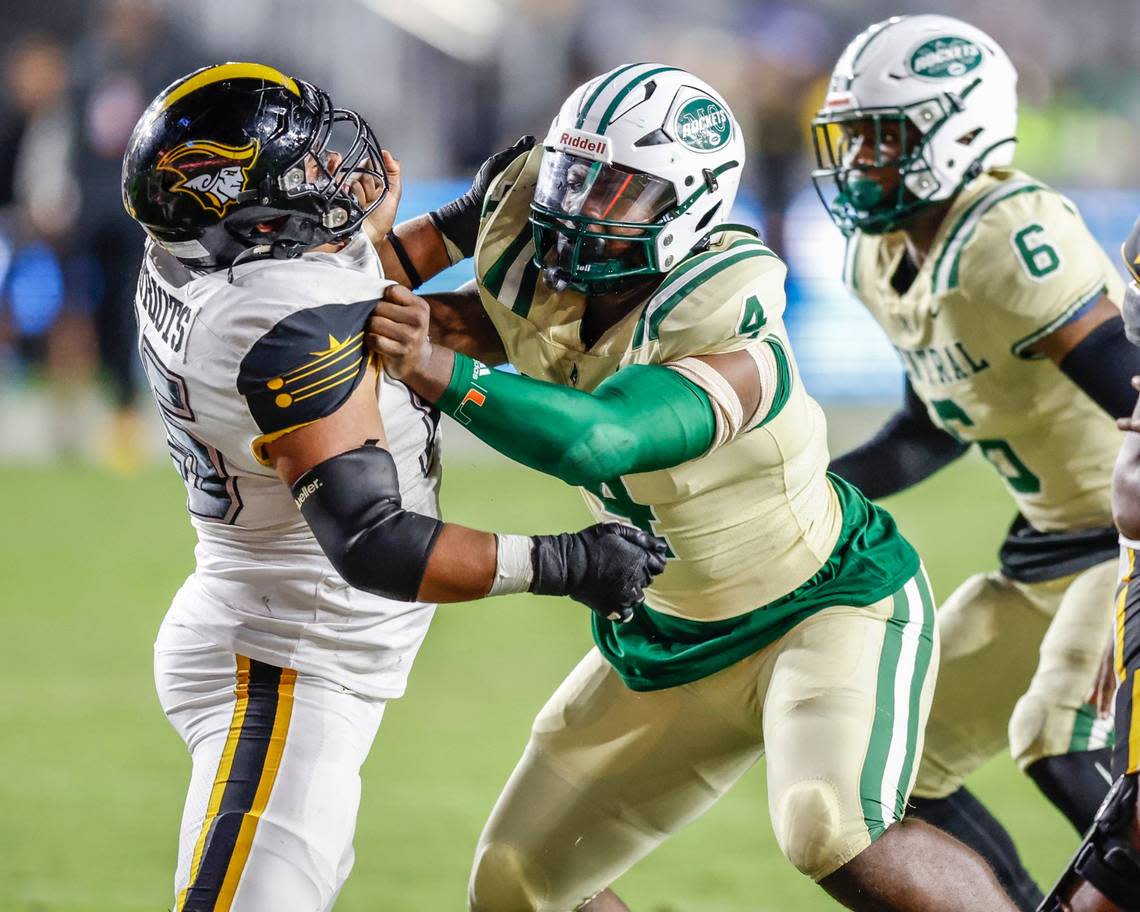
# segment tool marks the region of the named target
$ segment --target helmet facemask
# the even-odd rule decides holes
[[[812,121],[813,141],[817,167],[810,175],[821,200],[836,224],[846,236],[859,229],[870,234],[882,234],[896,230],[921,211],[946,197],[928,158],[931,140],[953,112],[944,110],[942,100],[935,98],[907,108],[855,108],[836,113],[822,112]],[[881,178],[894,172],[893,186],[885,186]],[[863,153],[866,144],[873,144],[871,157]],[[893,155],[884,150],[894,146]]]
[[[328,94],[310,84],[300,83],[305,104],[284,116],[283,131],[310,135],[299,155],[276,175],[269,175],[249,195],[259,203],[240,215],[236,211],[227,226],[232,234],[248,243],[271,246],[272,256],[284,258],[300,255],[307,248],[353,235],[387,195],[390,183],[382,162],[380,146],[368,124],[353,110],[333,107]],[[353,185],[366,175],[379,183],[383,191],[364,208],[352,193]],[[267,233],[257,225],[274,225]]]
[[[584,293],[605,293],[626,284],[628,280],[662,273],[657,254],[657,239],[678,207],[673,184],[654,176],[562,152],[547,152],[544,157],[530,213],[535,245],[535,263],[543,270],[544,280],[553,288],[571,287]]]

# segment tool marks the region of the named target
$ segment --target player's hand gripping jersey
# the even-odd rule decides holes
[[[172,457],[187,487],[190,517],[197,531],[196,568],[176,598],[171,615],[226,649],[272,665],[317,673],[368,696],[398,697],[431,616],[431,606],[391,601],[351,588],[333,571],[287,487],[264,461],[263,445],[284,433],[335,412],[363,380],[369,357],[362,344],[364,321],[387,284],[372,245],[361,232],[339,253],[307,253],[294,260],[265,259],[210,273],[192,273],[152,243],[148,247],[136,297],[140,355],[166,428]],[[438,517],[437,414],[420,403],[403,385],[384,379],[380,391],[381,411],[406,510]]]
[[[717,438],[708,454],[675,467],[613,479],[583,493],[597,518],[618,518],[663,535],[671,548],[667,568],[647,590],[646,604],[629,624],[594,623],[599,647],[633,689],[669,687],[708,675],[764,647],[809,615],[831,604],[868,604],[897,590],[918,571],[918,556],[897,533],[891,519],[844,482],[826,475],[828,456],[823,412],[801,386],[783,324],[785,266],[750,230],[728,225],[714,233],[708,249],[679,261],[649,300],[612,327],[587,351],[580,338],[585,298],[573,290],[554,292],[539,277],[529,216],[543,151],[537,148],[511,165],[489,192],[474,261],[483,304],[504,344],[510,362],[524,374],[590,392],[623,366],[665,363],[707,390],[717,415]],[[762,378],[762,402],[753,416],[728,415],[713,373],[691,357],[751,348],[769,349],[760,362],[772,365],[771,375]]]
[[[1029,348],[1105,295],[1119,307],[1124,283],[1067,199],[1018,171],[996,169],[973,180],[956,197],[923,264],[904,294],[891,284],[905,254],[905,239],[898,233],[871,235],[856,230],[847,243],[844,281],[878,320],[903,360],[910,381],[935,423],[963,442],[974,443],[999,472],[1024,517],[1040,532],[1111,526],[1110,473],[1121,440],[1111,418],[1052,363],[1031,353]]]

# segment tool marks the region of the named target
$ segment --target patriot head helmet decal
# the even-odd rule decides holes
[[[223,216],[246,188],[249,170],[256,164],[260,145],[256,139],[241,148],[213,142],[196,140],[184,143],[163,154],[157,164],[157,168],[177,174],[180,179],[171,189],[190,194],[206,209]]]

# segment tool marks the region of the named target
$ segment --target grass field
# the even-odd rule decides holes
[[[151,678],[151,642],[175,588],[192,567],[192,533],[184,513],[182,484],[166,466],[129,478],[76,468],[0,469],[2,598],[5,629],[0,694],[0,908],[6,912],[122,912],[167,909],[188,756],[158,707]],[[357,863],[337,912],[461,910],[472,848],[487,813],[526,739],[530,719],[589,644],[585,610],[567,601],[517,598],[441,609],[411,678],[407,696],[390,706],[365,772],[365,789],[356,841]],[[618,882],[622,893],[638,912],[810,912],[836,907],[783,860],[771,836],[762,771],[757,767],[716,808]],[[970,572],[991,567],[1012,508],[987,465],[968,460],[889,504],[923,554],[940,598]],[[449,468],[443,491],[448,518],[510,531],[548,531],[585,524],[587,515],[576,493],[535,473],[499,465]],[[1076,836],[1002,757],[977,774],[974,786],[1010,827],[1038,879],[1051,880],[1075,845]]]

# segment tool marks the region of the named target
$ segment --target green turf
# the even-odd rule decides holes
[[[181,483],[164,467],[127,479],[83,468],[0,469],[0,497],[7,518],[0,529],[6,633],[0,683],[0,911],[123,912],[166,908],[174,859],[177,825],[189,763],[181,743],[163,718],[152,689],[150,646],[171,595],[192,565],[192,534],[184,515]],[[365,773],[365,792],[356,840],[357,864],[337,912],[460,910],[474,840],[527,735],[529,719],[589,644],[584,610],[567,601],[517,598],[441,609],[412,675],[407,697],[390,706]],[[623,893],[638,912],[812,912],[836,907],[783,861],[771,836],[761,768],[755,769],[720,805],[618,882]],[[968,460],[890,504],[926,561],[941,597],[969,572],[990,567],[1012,509],[987,465]],[[588,517],[576,493],[525,470],[495,466],[485,468],[451,467],[444,487],[448,516],[467,523],[518,531],[551,531],[584,523]],[[1077,840],[1005,758],[982,770],[974,783],[1014,832],[1033,871],[1044,880],[1057,871]]]

